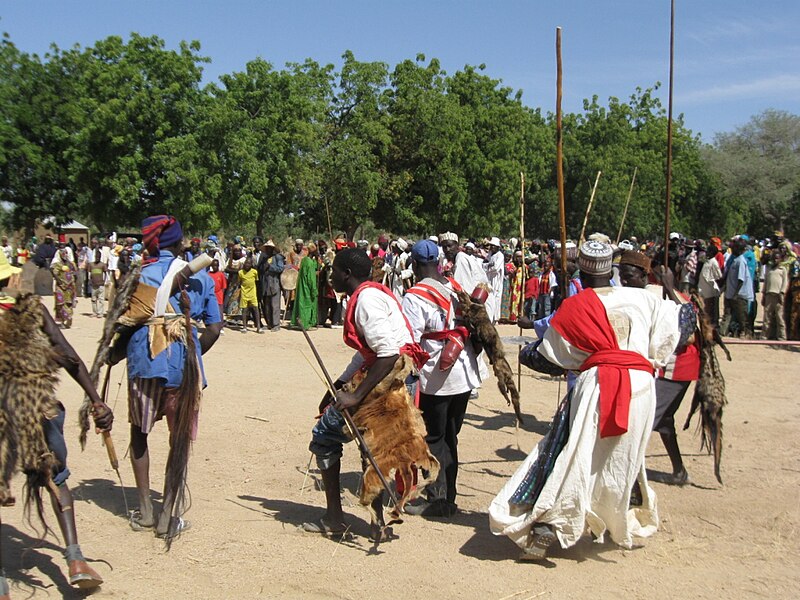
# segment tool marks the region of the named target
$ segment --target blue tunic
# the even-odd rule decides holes
[[[165,387],[179,387],[182,381],[186,347],[181,343],[174,342],[165,350],[154,357],[150,357],[150,348],[147,326],[138,329],[130,339],[127,349],[127,366],[129,379],[140,378],[159,379]],[[190,277],[187,293],[190,299],[191,315],[192,319],[210,325],[221,321],[218,304],[216,300],[214,282],[204,270]],[[154,287],[160,286],[174,258],[172,252],[161,250],[157,261],[142,267],[140,281]],[[170,296],[169,301],[176,313],[181,314],[179,302],[180,293]],[[203,366],[196,329],[192,327],[201,372],[203,373]],[[203,374],[203,387],[207,383]]]

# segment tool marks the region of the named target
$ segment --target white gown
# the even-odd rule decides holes
[[[658,530],[657,497],[647,483],[644,461],[647,444],[653,424],[655,405],[655,384],[653,376],[644,371],[630,370],[631,392],[628,432],[620,436],[601,438],[599,428],[597,368],[594,367],[578,375],[570,405],[570,429],[568,441],[558,457],[535,505],[524,511],[508,502],[538,456],[541,444],[535,448],[494,499],[489,508],[491,531],[497,535],[506,535],[523,548],[528,547],[528,536],[533,523],[551,524],[562,547],[567,548],[575,544],[587,528],[601,541],[607,530],[615,543],[630,549],[633,536],[646,537]],[[634,351],[648,358],[655,369],[664,365],[679,343],[678,319],[679,306],[640,289],[615,287],[595,289],[616,334],[620,349]],[[538,351],[549,360],[567,369],[578,369],[589,355],[570,344],[551,326]],[[630,493],[637,476],[641,483],[643,506],[629,509]]]

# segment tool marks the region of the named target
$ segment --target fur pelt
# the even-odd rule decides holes
[[[92,384],[97,387],[101,368],[108,364],[116,332],[117,323],[127,309],[132,295],[136,289],[141,273],[141,265],[137,264],[131,269],[117,293],[106,315],[102,334],[98,344],[98,349],[89,373]],[[89,415],[91,408],[91,399],[86,395],[79,410],[78,417],[80,428],[80,439],[81,449],[85,448],[87,433],[89,429]]]
[[[417,497],[426,484],[436,479],[440,466],[437,460],[431,453],[425,440],[426,430],[420,411],[414,406],[404,383],[414,364],[408,356],[400,355],[392,371],[371,391],[352,416],[357,427],[362,430],[364,439],[385,478],[389,481],[396,473],[403,484],[403,492],[399,500],[399,506],[393,507],[392,518],[398,519],[405,503]],[[364,474],[359,502],[371,510],[371,503],[383,490],[379,475],[371,465],[367,464]],[[355,389],[364,377],[359,372],[348,385],[350,390]],[[427,473],[426,479],[415,482],[414,477],[416,467]],[[373,523],[377,522],[377,515],[371,514]]]
[[[497,331],[490,321],[484,305],[473,301],[466,292],[460,290],[456,292],[466,326],[475,340],[482,345],[488,356],[497,380],[498,388],[509,405],[513,405],[514,411],[519,424],[523,423],[520,405],[520,398],[518,389],[514,381],[514,374],[505,356],[503,344]]]
[[[698,330],[695,334],[699,336],[700,348],[700,371],[689,413],[683,427],[684,431],[689,427],[692,416],[699,410],[700,414],[701,447],[714,455],[714,470],[717,480],[722,483],[720,469],[723,435],[722,420],[723,410],[728,401],[725,392],[725,383],[715,351],[715,345],[720,345],[730,361],[731,357],[718,332],[710,323],[703,309],[703,302],[699,295],[693,294],[692,300],[699,309]]]
[[[15,307],[8,311],[0,311],[0,506],[13,503],[9,482],[17,469],[24,471],[27,477],[25,504],[27,510],[35,503],[40,520],[44,523],[40,489],[47,481],[57,461],[48,448],[42,425],[44,415],[54,415],[59,407],[55,394],[58,366],[52,346],[42,328],[42,308],[39,295],[25,294],[18,298]]]

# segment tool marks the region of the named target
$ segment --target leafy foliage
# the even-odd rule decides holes
[[[420,55],[395,65],[359,61],[350,50],[343,54],[340,70],[308,60],[279,69],[260,58],[247,63],[243,71],[222,75],[217,83],[201,88],[203,58],[198,42],[182,43],[173,51],[159,38],[132,34],[127,41],[114,35],[87,48],[53,49],[42,58],[19,51],[6,35],[0,47],[0,199],[11,206],[5,218],[12,226],[32,227],[35,221],[51,214],[59,221],[86,219],[100,229],[135,226],[147,214],[166,212],[177,215],[192,232],[220,230],[273,235],[288,229],[305,234],[329,230],[353,236],[366,227],[416,236],[452,230],[464,236],[513,236],[519,232],[520,173],[525,173],[526,236],[546,238],[558,236],[554,115],[524,106],[520,95],[484,73],[485,67],[469,65],[449,76],[437,60]],[[672,227],[692,236],[728,235],[748,229],[761,235],[776,227],[798,235],[800,116],[768,110],[733,133],[719,135],[710,147],[685,127],[681,116],[673,122]],[[583,111],[563,116],[565,184],[568,234],[577,238],[597,172],[603,171],[586,233],[600,230],[616,238],[634,170],[638,173],[622,235],[656,238],[663,236],[667,118],[655,94],[653,89],[638,89],[626,102],[612,97],[605,106],[595,97],[584,102]]]

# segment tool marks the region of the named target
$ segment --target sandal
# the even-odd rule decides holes
[[[171,517],[170,526],[166,532],[156,532],[156,537],[160,539],[173,539],[182,533],[190,529],[191,527],[191,522],[187,521],[180,517]],[[174,531],[170,532],[173,524],[175,524]]]
[[[148,524],[142,521],[142,515],[140,509],[135,509],[129,512],[129,525],[133,531],[139,532],[155,528],[155,519],[153,519],[153,522]]]
[[[549,548],[556,540],[556,535],[548,525],[535,525],[531,533],[529,545],[523,549],[523,552],[519,559],[521,561],[539,561],[544,559]]]
[[[349,530],[349,526],[342,523],[337,527],[331,526],[326,523],[322,517],[316,521],[303,523],[301,529],[303,532],[319,534],[328,536],[341,537],[345,536]]]

